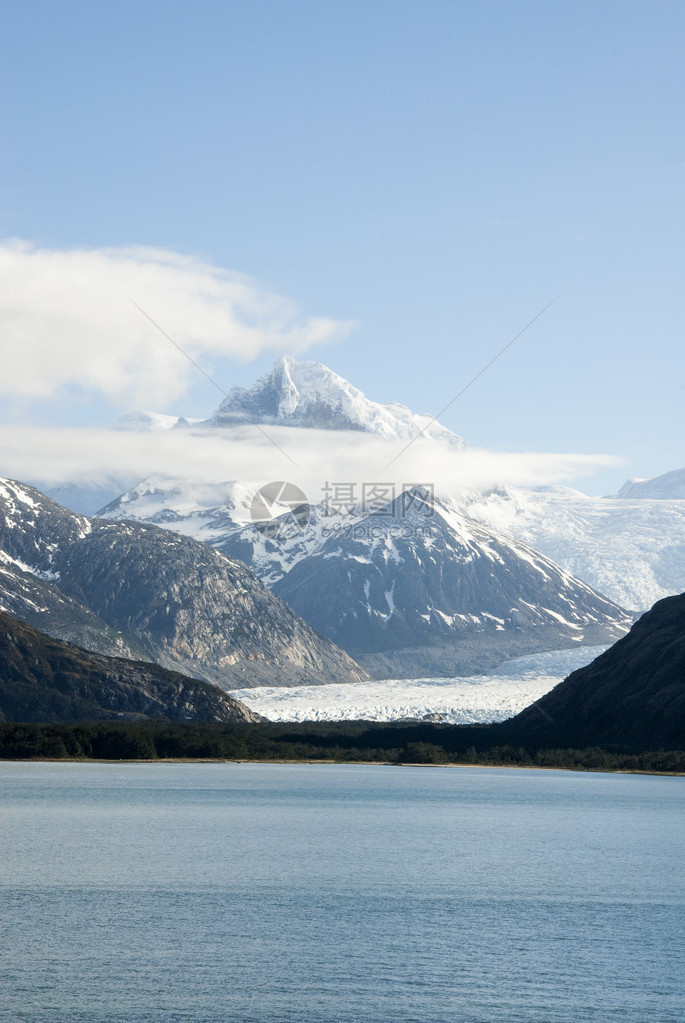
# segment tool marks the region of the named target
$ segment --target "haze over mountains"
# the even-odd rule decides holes
[[[591,497],[566,487],[489,487],[486,491],[450,493],[438,484],[438,492],[454,509],[499,533],[504,532],[527,544],[621,606],[637,611],[647,610],[657,599],[685,590],[685,470],[678,470],[653,479],[628,481],[616,497]],[[202,429],[227,431],[244,423],[287,426],[297,429],[325,429],[372,433],[390,440],[408,439],[430,424],[424,435],[456,452],[466,450],[463,440],[426,416],[418,416],[399,404],[370,402],[358,389],[321,364],[283,358],[250,389],[234,388],[214,415],[202,423]],[[249,522],[250,491],[239,483],[201,484],[180,479],[154,477],[128,490],[117,513],[164,524],[210,542],[236,556],[244,557],[228,540],[238,523]],[[260,562],[257,550],[245,560],[271,585],[276,579]],[[180,426],[176,418],[159,416],[154,428]],[[154,415],[147,412],[137,426],[148,431]],[[110,505],[104,514],[113,515],[117,506]],[[147,512],[142,509],[143,490],[146,494]]]
[[[438,480],[423,479],[419,482],[435,483],[440,496],[449,499],[459,510],[497,532],[505,532],[532,547],[621,606],[637,611],[646,610],[659,598],[685,590],[685,470],[678,470],[653,479],[628,481],[615,498],[591,497],[566,487],[489,486],[484,490],[455,492]],[[421,438],[426,450],[449,451],[452,457],[466,450],[463,440],[427,416],[417,415],[398,403],[369,401],[360,390],[323,365],[284,357],[251,388],[233,388],[215,414],[204,420],[190,420],[153,412],[129,414],[117,425],[131,431],[177,435],[190,431],[202,449],[202,437],[231,438],[231,433],[257,423],[262,429],[286,427],[306,443],[306,435],[330,431],[337,438],[365,436],[402,444],[428,426]],[[237,522],[250,521],[249,504],[257,485],[225,475],[226,484],[167,476],[163,484],[157,474],[142,482],[145,490],[165,489],[166,510],[178,530],[221,546],[220,533],[228,534]],[[66,483],[43,488],[58,501],[75,510],[92,515],[123,493],[130,497],[128,512],[141,520],[138,479],[121,477]],[[321,491],[309,495],[314,505],[322,499]],[[175,488],[178,500],[174,504],[169,491]],[[215,498],[208,492],[216,486]],[[163,511],[157,506],[150,515]]]

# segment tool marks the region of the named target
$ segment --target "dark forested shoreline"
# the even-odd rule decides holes
[[[325,761],[335,763],[373,762],[396,764],[466,764],[492,766],[540,767],[610,771],[685,772],[685,751],[592,747],[581,749],[547,747],[543,744],[517,743],[503,725],[479,726],[455,726],[425,723],[389,724],[372,722],[227,724],[158,722],[105,722],[97,721],[60,724],[0,723],[0,760],[58,759],[109,760],[144,760],[177,759],[275,761]]]

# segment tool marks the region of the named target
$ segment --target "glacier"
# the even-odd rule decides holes
[[[572,671],[590,663],[608,647],[596,646],[529,655],[501,664],[492,674],[466,677],[386,680],[346,685],[303,686],[286,688],[266,687],[232,690],[230,694],[255,711],[275,722],[363,720],[384,722],[399,721],[436,721],[453,724],[490,723],[506,720],[525,708],[555,687]]]

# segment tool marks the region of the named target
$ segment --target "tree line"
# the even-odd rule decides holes
[[[0,724],[0,759],[22,760],[31,759],[133,760],[186,759],[272,761],[320,761],[338,763],[370,762],[396,764],[461,764],[510,767],[541,767],[583,770],[685,773],[685,751],[632,751],[593,747],[585,749],[551,748],[506,743],[493,726],[464,726],[354,722],[287,724],[230,724],[151,722],[96,722],[60,724]]]

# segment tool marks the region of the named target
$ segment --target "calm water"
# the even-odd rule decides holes
[[[359,766],[2,764],[2,962],[0,1020],[39,1023],[490,1023],[681,1023],[685,1017],[685,779],[477,769],[457,770]]]

